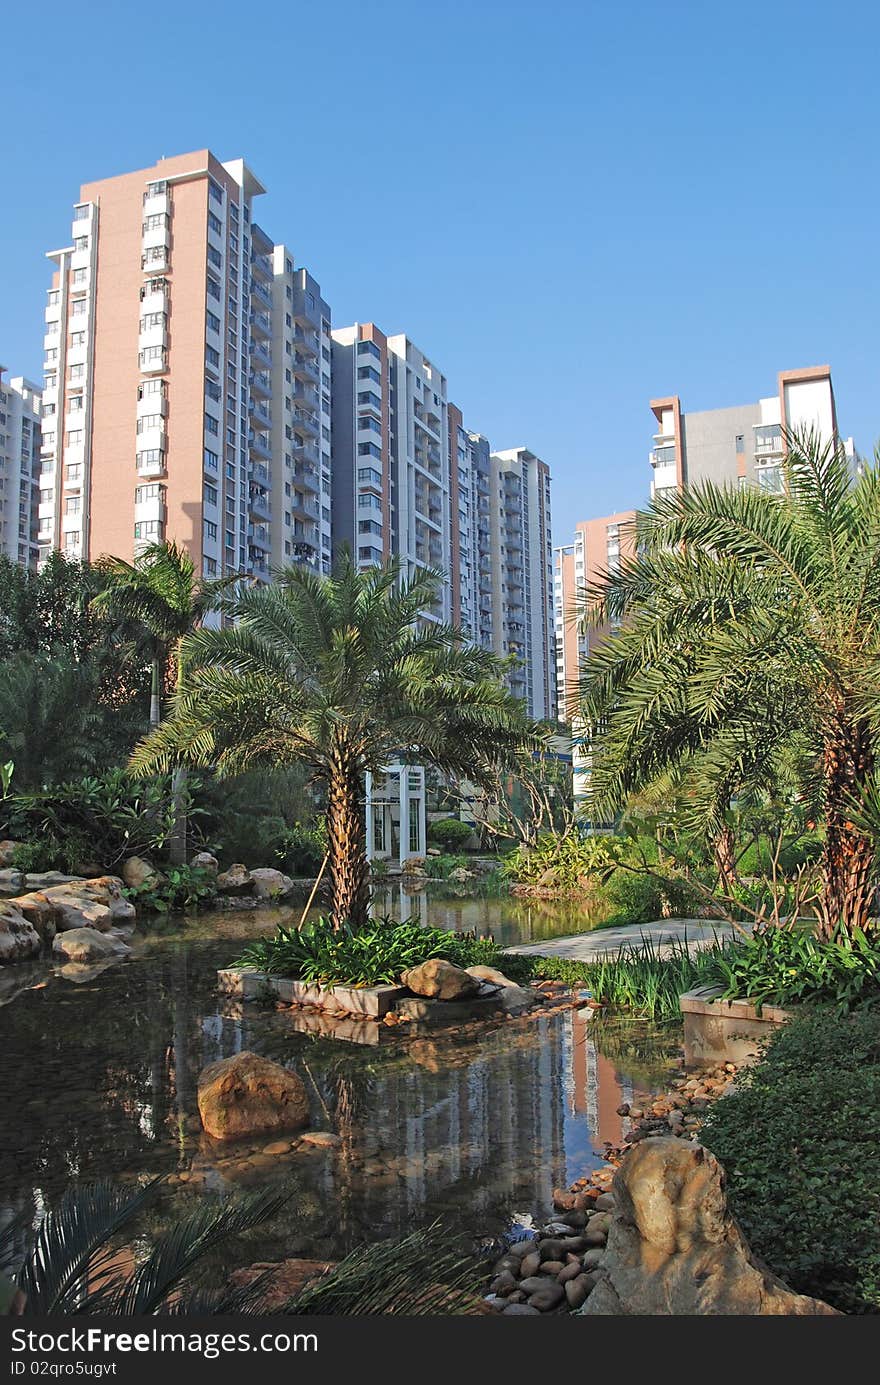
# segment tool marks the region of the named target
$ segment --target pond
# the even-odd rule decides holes
[[[639,1025],[597,1028],[584,1010],[487,1024],[476,1031],[446,1031],[364,1047],[297,1032],[293,1013],[222,1001],[216,993],[216,969],[232,961],[244,940],[271,930],[292,911],[264,910],[254,913],[215,913],[138,929],[132,957],[94,976],[42,964],[15,970],[24,989],[0,1009],[4,1078],[0,1095],[0,1220],[51,1204],[70,1181],[106,1178],[131,1183],[160,1174],[169,1179],[155,1207],[156,1226],[194,1207],[200,1199],[273,1184],[292,1193],[280,1217],[252,1234],[240,1262],[303,1255],[335,1259],[362,1242],[403,1234],[436,1219],[476,1240],[498,1236],[516,1216],[549,1214],[552,1191],[600,1165],[602,1142],[620,1139],[623,1123],[615,1108],[663,1088],[677,1054],[678,1034],[660,1036]],[[342,1145],[270,1156],[257,1146],[218,1147],[201,1135],[196,1106],[197,1076],[204,1065],[247,1047],[297,1069],[310,1092],[312,1127],[341,1135]],[[432,923],[490,932],[506,944],[574,931],[568,910],[496,899],[456,899],[432,892],[420,906]]]

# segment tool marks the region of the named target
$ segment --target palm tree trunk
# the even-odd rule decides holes
[[[716,865],[719,875],[719,884],[729,895],[733,890],[736,880],[736,861],[735,838],[733,830],[728,824],[724,824],[714,842],[714,852]]]
[[[875,852],[873,842],[851,822],[850,800],[858,799],[875,766],[870,730],[864,720],[854,720],[840,707],[825,732],[823,767],[826,832],[822,863],[822,889],[819,904],[820,935],[828,939],[839,925],[845,935],[866,927],[870,920],[874,890]]]
[[[185,768],[177,766],[172,775],[172,802],[174,823],[169,841],[169,856],[173,865],[182,865],[186,863],[187,851],[187,834],[188,824],[185,806],[186,798],[186,783],[187,777]],[[181,691],[183,677],[183,670],[178,648],[176,690]]]
[[[365,817],[363,807],[363,776],[356,758],[349,752],[341,751],[331,759],[326,818],[331,888],[331,915],[334,929],[338,930],[346,920],[354,927],[366,926],[369,915],[369,872],[366,851]]]

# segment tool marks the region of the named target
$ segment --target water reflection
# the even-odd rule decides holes
[[[362,1047],[298,1032],[289,1013],[221,1002],[215,991],[215,968],[228,963],[242,937],[272,926],[270,916],[225,916],[223,939],[206,936],[205,920],[175,936],[154,935],[139,942],[134,957],[77,986],[54,974],[0,1010],[0,1035],[5,1061],[0,1107],[0,1217],[53,1200],[71,1179],[130,1179],[162,1173],[174,1178],[156,1216],[165,1221],[206,1193],[221,1196],[241,1187],[277,1182],[294,1190],[289,1210],[260,1234],[251,1259],[304,1253],[334,1258],[365,1239],[401,1234],[438,1216],[473,1235],[496,1235],[515,1211],[549,1212],[551,1192],[597,1165],[602,1140],[617,1140],[623,1131],[616,1107],[658,1087],[670,1062],[663,1053],[653,1069],[640,1057],[628,1070],[627,1048],[618,1046],[616,1058],[603,1057],[585,1016],[572,1012],[405,1041],[395,1037],[377,1047]],[[197,1074],[205,1064],[247,1047],[298,1070],[310,1092],[313,1126],[341,1136],[338,1147],[267,1156],[261,1144],[229,1148],[212,1143],[199,1130],[196,1102]],[[464,928],[476,926],[459,902],[431,920],[448,923],[450,909],[462,908]]]
[[[607,911],[575,900],[554,901],[521,899],[511,895],[479,897],[465,889],[457,893],[445,882],[422,887],[397,881],[373,889],[373,912],[398,918],[417,917],[423,923],[455,930],[493,936],[501,946],[509,946],[589,931],[607,916]]]

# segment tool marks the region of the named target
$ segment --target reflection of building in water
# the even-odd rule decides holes
[[[591,1022],[589,1010],[572,1015],[572,1111],[584,1114],[597,1148],[607,1142],[618,1144],[630,1127],[630,1120],[617,1114],[620,1105],[650,1106],[654,1097],[648,1086],[635,1082],[624,1072],[620,1071],[613,1060],[600,1052],[591,1035]]]
[[[376,1072],[360,1103],[354,1144],[366,1163],[382,1167],[366,1173],[360,1195],[365,1208],[374,1203],[377,1224],[392,1214],[400,1226],[434,1202],[465,1202],[472,1211],[512,1201],[525,1208],[546,1204],[549,1191],[566,1176],[563,1118],[569,1019],[567,1015],[539,1020],[525,1028],[504,1026],[484,1033],[478,1044],[464,1046],[451,1035],[414,1041],[404,1055],[398,1047],[376,1050]],[[203,1049],[201,1061],[205,1064],[255,1044],[247,1012],[241,1017],[210,1016],[202,1021]],[[320,1087],[322,1054],[317,1048],[309,1069]],[[382,1175],[394,1180],[394,1200]]]

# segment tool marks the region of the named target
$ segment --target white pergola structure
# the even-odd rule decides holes
[[[366,776],[365,821],[368,859],[400,863],[412,856],[425,856],[427,847],[426,828],[426,789],[424,767],[417,765],[408,765],[398,761],[389,764],[380,774]]]

